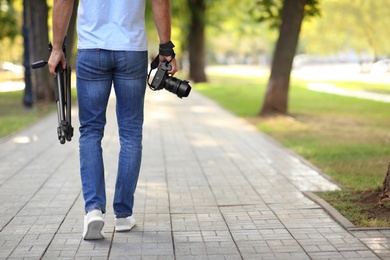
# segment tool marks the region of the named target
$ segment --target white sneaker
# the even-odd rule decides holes
[[[128,216],[130,217],[122,218],[115,218],[115,231],[117,232],[121,232],[130,231],[136,224],[136,222],[133,216]]]
[[[102,230],[104,225],[104,220],[103,213],[99,210],[92,210],[85,215],[84,220],[84,225],[83,238],[84,240],[88,240],[103,239],[104,238]]]

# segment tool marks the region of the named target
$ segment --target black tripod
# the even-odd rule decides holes
[[[55,98],[57,107],[58,121],[57,134],[58,132],[58,138],[61,144],[63,144],[67,141],[70,141],[73,136],[73,128],[71,124],[71,68],[68,64],[65,70],[62,67],[60,63],[56,68],[56,72],[57,74],[55,78],[56,82],[55,90]],[[47,61],[41,60],[31,64],[31,68],[35,69],[43,67],[47,64]],[[65,39],[62,48],[66,58],[66,50]],[[52,45],[53,44],[49,43],[49,51],[52,52]]]

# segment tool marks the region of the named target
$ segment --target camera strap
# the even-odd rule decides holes
[[[151,63],[151,70],[153,70],[157,68],[159,64],[159,55],[157,55]]]

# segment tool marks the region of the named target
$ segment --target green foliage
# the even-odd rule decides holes
[[[282,20],[282,12],[284,0],[258,0],[253,2],[255,6],[251,9],[251,14],[254,19],[259,22],[264,22],[268,23],[271,29],[276,29],[280,27]],[[304,14],[305,18],[308,18],[316,16],[320,14],[319,4],[319,0],[307,0],[305,6]]]
[[[320,0],[307,0],[307,2],[305,6],[305,9],[304,14],[305,18],[309,19],[313,17],[319,16],[321,15],[320,4]]]
[[[244,0],[240,1],[232,0],[215,0],[212,5],[208,6],[207,12],[208,22],[206,30],[206,37],[208,53],[208,58],[210,63],[239,62],[250,62],[258,64],[265,61],[267,55],[272,53],[273,48],[277,34],[276,30],[269,30],[266,24],[260,24],[249,15],[253,11],[254,5],[252,0]]]
[[[351,51],[373,56],[390,55],[390,46],[388,43],[390,20],[386,18],[390,16],[390,6],[386,0],[369,1],[365,0],[345,0],[341,1],[327,0],[308,0],[305,9],[305,17],[300,35],[299,52],[320,55],[331,55],[343,52],[348,55]],[[239,1],[233,0],[205,0],[206,6],[206,40],[207,52],[209,59],[214,57],[243,56],[251,56],[258,57],[263,54],[271,55],[276,38],[276,30],[269,30],[269,27],[277,29],[281,22],[281,12],[284,0],[243,0]],[[187,0],[177,0],[171,2],[172,12],[173,37],[179,53],[183,50],[187,41],[189,14]],[[151,43],[155,37],[155,32],[151,30],[152,34]]]
[[[328,55],[334,53],[353,51],[364,55],[366,60],[369,54],[371,58],[390,54],[390,46],[388,42],[390,23],[389,19],[386,18],[390,16],[390,6],[387,0],[377,0],[373,1],[359,0],[345,0],[341,1],[327,0],[321,0],[321,18],[309,22],[303,25],[301,36],[301,42],[306,53]]]
[[[22,63],[23,51],[23,37],[21,36],[22,20],[22,13],[23,9],[22,4],[22,0],[0,0],[0,6],[4,4],[4,6],[0,8],[4,11],[0,11],[0,30],[0,62],[7,61],[20,64]],[[6,5],[8,7],[3,7]]]
[[[283,5],[283,1],[281,0],[259,0],[255,2],[256,8],[253,8],[252,15],[259,22],[268,22],[270,27],[270,28],[275,29],[280,27],[281,21],[281,16]]]
[[[1,26],[0,35],[0,40],[7,37],[13,39],[14,39],[19,32],[16,15],[17,15],[13,6],[11,0],[0,0],[0,22]]]

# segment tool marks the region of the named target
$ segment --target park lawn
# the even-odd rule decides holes
[[[22,102],[24,91],[20,90],[21,91],[0,92],[0,138],[8,136],[36,122],[44,116],[51,112],[56,112],[56,106],[55,101],[45,104],[44,103],[34,104],[33,109],[25,109]],[[16,74],[4,72],[0,72],[0,82],[11,81],[23,81],[24,74]],[[77,103],[77,95],[75,87],[75,73],[73,70],[71,80],[72,78],[72,105]]]
[[[0,138],[7,136],[18,131],[35,122],[39,119],[46,115],[50,112],[55,111],[55,103],[51,104],[41,104],[36,106],[32,109],[25,109],[22,103],[23,91],[13,91],[11,92],[4,92],[0,93]]]
[[[376,200],[368,200],[371,194],[376,194],[384,179],[390,159],[390,128],[389,111],[390,104],[311,91],[306,88],[307,83],[303,81],[293,81],[290,88],[289,101],[289,110],[290,116],[277,116],[265,118],[257,117],[264,96],[267,79],[256,77],[242,77],[215,75],[209,75],[210,82],[195,84],[195,89],[218,102],[224,107],[241,117],[245,117],[262,131],[268,134],[288,148],[296,152],[319,168],[342,187],[342,191],[319,193],[318,195],[325,199],[358,227],[390,227],[390,206],[379,207]]]

